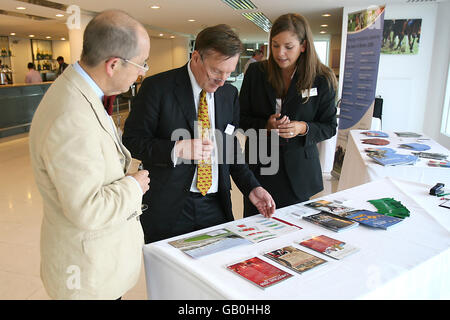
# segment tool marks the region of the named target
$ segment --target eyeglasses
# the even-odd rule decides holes
[[[213,71],[211,72],[217,76],[222,77],[219,79],[220,78],[216,78],[210,77],[207,65],[204,62],[203,57],[204,56],[200,55],[203,66],[204,64],[205,69],[208,79],[213,81],[217,83],[217,84],[221,84],[225,82],[227,80],[225,79],[224,81],[223,76],[225,73],[226,77],[227,79],[228,77],[231,73],[217,72]]]
[[[127,63],[131,64],[137,67],[145,72],[147,72],[149,69],[149,67],[146,61],[145,61],[143,65],[140,65],[127,59],[122,58],[118,57]]]

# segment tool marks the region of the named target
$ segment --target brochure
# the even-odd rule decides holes
[[[334,239],[324,235],[320,235],[300,242],[300,245],[304,246],[323,254],[331,257],[335,259],[339,260],[355,252],[359,251],[359,249],[342,241]]]
[[[418,143],[406,143],[404,144],[400,144],[399,147],[400,148],[417,151],[425,151],[431,149],[431,147],[427,145]]]
[[[264,256],[271,259],[280,264],[300,274],[307,271],[312,269],[327,262],[326,260],[320,258],[306,252],[298,249],[292,246],[288,246],[264,253]]]
[[[328,212],[321,211],[320,213],[302,217],[306,220],[312,223],[316,224],[333,231],[338,232],[356,227],[358,223],[342,217],[333,214]]]
[[[450,166],[450,161],[441,161],[429,160],[428,165],[428,166],[437,167],[442,167],[449,168]]]
[[[376,137],[389,137],[389,135],[388,134],[381,131],[365,131],[360,133],[367,135],[365,136]]]
[[[363,144],[381,145],[388,145],[390,142],[387,140],[379,138],[372,138],[370,139],[363,139],[361,140]]]
[[[376,228],[380,228],[386,230],[390,227],[404,220],[403,219],[395,217],[383,215],[372,211],[366,210],[354,210],[356,211],[346,213],[346,218],[356,221],[363,225],[370,227]]]
[[[412,152],[412,154],[417,156],[421,158],[425,158],[437,160],[446,160],[448,156],[444,154],[439,153],[423,152]]]
[[[169,242],[169,244],[185,253],[193,258],[197,258],[241,245],[252,244],[249,240],[243,238],[226,229],[218,229],[209,232]]]
[[[439,204],[439,206],[445,208],[450,209],[450,200],[445,200],[443,203]]]
[[[365,148],[364,151],[368,154],[379,155],[392,154],[396,153],[396,151],[392,149],[387,147],[383,147],[377,148],[369,147],[371,148]]]
[[[227,269],[235,273],[248,280],[252,283],[263,289],[293,276],[293,275],[284,271],[261,259],[257,257],[255,257],[227,266]]]
[[[274,219],[266,218],[259,214],[250,217],[243,220],[236,221],[236,223],[232,225],[228,225],[227,228],[236,234],[254,243],[257,243],[266,240],[278,237],[285,234],[292,232],[298,231],[300,227],[288,224],[280,219]]]
[[[380,198],[382,199],[366,200],[373,205],[374,205],[377,210],[377,213],[380,213],[384,215],[402,218],[402,219],[410,216],[410,212],[401,202],[396,200],[392,198]]]
[[[314,208],[315,209],[322,211],[331,212],[329,213],[339,214],[341,213],[356,210],[353,208],[342,205],[340,202],[334,201],[325,200],[321,199],[323,200],[318,200],[304,204],[305,206]]]
[[[417,138],[422,136],[423,135],[412,132],[393,132],[399,137],[415,137]]]
[[[417,162],[418,158],[417,156],[411,155],[406,155],[395,153],[385,153],[384,155],[368,154],[368,158],[369,157],[375,161],[375,162],[384,166],[388,166],[403,165],[415,164]]]

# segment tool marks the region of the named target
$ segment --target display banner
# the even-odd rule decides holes
[[[385,6],[379,7],[371,7],[365,10],[348,14],[347,39],[342,93],[336,147],[332,174],[339,178],[343,162],[349,133],[350,130],[358,129],[361,130],[370,129],[371,125],[373,112],[380,54],[383,36],[384,13]]]

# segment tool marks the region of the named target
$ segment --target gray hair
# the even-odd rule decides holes
[[[83,41],[83,48],[81,56],[81,60],[89,67],[94,67],[112,57],[118,57],[124,59],[130,59],[138,55],[139,49],[137,32],[137,28],[140,24],[130,16],[124,12],[119,10],[109,10],[101,13],[91,20],[88,24],[84,32]]]

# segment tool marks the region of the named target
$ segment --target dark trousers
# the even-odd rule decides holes
[[[212,194],[207,194],[203,196],[199,193],[192,193],[186,198],[182,212],[179,218],[176,222],[172,230],[172,236],[180,235],[186,233],[202,229],[227,222],[218,193]]]
[[[286,168],[284,164],[283,154],[280,151],[279,169],[277,173],[273,175],[260,175],[260,168],[257,168],[254,172],[255,176],[260,183],[262,187],[268,191],[274,200],[277,209],[308,200],[310,198],[305,195],[305,196],[298,197],[292,188]],[[247,197],[244,197],[244,217],[248,217],[259,213],[255,206],[251,203]]]
[[[164,239],[209,227],[227,222],[227,221],[218,193],[212,194],[207,194],[203,196],[199,193],[193,193],[191,192],[185,200],[182,211],[177,219],[170,232],[165,234],[164,237],[145,233],[145,242],[146,244]]]

